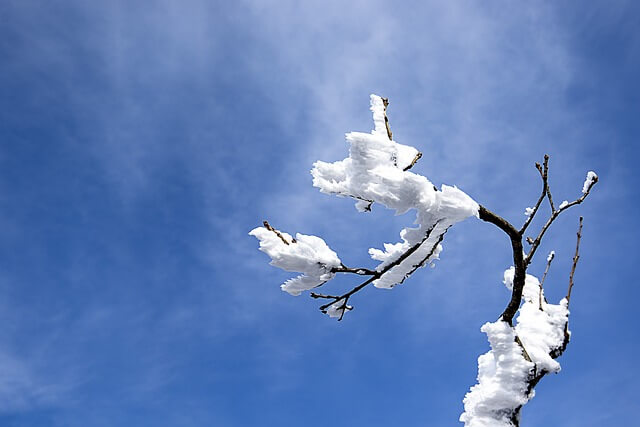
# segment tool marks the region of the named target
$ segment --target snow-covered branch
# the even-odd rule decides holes
[[[336,253],[330,249],[323,239],[315,236],[297,234],[295,239],[287,233],[274,229],[266,220],[263,227],[256,228],[249,233],[260,240],[260,249],[272,258],[271,264],[286,271],[303,273],[295,278],[287,280],[280,288],[294,296],[300,295],[302,291],[308,290],[319,286],[332,279],[335,275],[334,269],[340,268],[342,264]]]
[[[423,155],[417,149],[394,142],[387,114],[388,100],[372,94],[370,98],[375,129],[370,133],[352,132],[345,135],[350,147],[348,158],[331,163],[317,161],[312,169],[313,183],[321,192],[356,199],[355,207],[362,212],[370,211],[375,203],[402,214],[410,210],[416,211],[415,227],[404,228],[400,233],[401,242],[384,244],[384,249],[371,248],[368,255],[379,264],[374,267],[347,267],[320,237],[298,234],[294,237],[274,228],[267,222],[249,233],[260,240],[260,250],[271,256],[271,265],[302,274],[281,284],[283,290],[295,296],[324,285],[339,273],[352,274],[366,279],[347,292],[340,294],[310,292],[310,297],[327,301],[319,307],[323,313],[340,320],[353,308],[349,303],[353,295],[371,284],[378,288],[389,289],[403,282],[418,269],[438,259],[446,232],[457,223],[473,215],[498,227],[508,236],[512,250],[514,265],[504,273],[504,283],[511,291],[511,299],[497,321],[487,323],[480,328],[488,337],[491,349],[478,359],[478,382],[464,398],[464,412],[459,418],[466,426],[481,427],[519,426],[520,408],[534,396],[534,388],[546,374],[558,372],[561,367],[556,360],[566,349],[570,336],[568,328],[569,305],[579,253],[582,225],[581,217],[567,294],[558,304],[551,304],[545,299],[543,285],[556,252],[549,253],[541,281],[526,272],[544,236],[558,216],[571,207],[582,204],[599,178],[593,171],[588,172],[582,188],[582,195],[571,202],[564,201],[556,208],[549,184],[549,156],[545,154],[543,164],[535,164],[542,180],[541,192],[534,205],[525,209],[526,220],[519,229],[502,217],[477,203],[465,193],[454,186],[442,185],[439,191],[426,177],[409,171]],[[535,238],[524,236],[535,216],[539,214],[545,198],[549,201],[550,215]],[[523,250],[523,238],[530,246],[528,253]]]
[[[333,301],[319,308],[324,312],[342,319],[350,297],[361,289],[370,284],[378,288],[390,289],[401,283],[419,268],[437,259],[442,249],[441,243],[447,230],[454,224],[478,213],[479,205],[455,186],[442,185],[440,191],[424,176],[409,171],[423,155],[415,148],[397,143],[393,140],[386,112],[388,100],[371,94],[371,108],[375,129],[370,133],[352,132],[345,135],[350,147],[348,158],[332,163],[317,161],[312,169],[313,183],[321,192],[356,199],[356,209],[362,212],[369,211],[375,202],[401,214],[411,210],[416,211],[416,226],[403,229],[400,233],[401,241],[393,244],[385,243],[383,249],[372,248],[368,250],[372,259],[380,263],[374,268],[346,268],[329,248],[323,240],[317,237],[300,235],[295,239],[312,246],[313,250],[299,250],[278,236],[287,234],[274,229],[258,227],[249,233],[260,239],[261,250],[272,257],[272,264],[288,271],[296,271],[304,274],[286,282],[281,288],[293,295],[299,295],[302,291],[321,286],[340,272],[371,275],[369,279],[342,295],[334,296]],[[334,257],[318,259],[318,253],[327,254],[329,250]],[[284,254],[295,258],[295,262],[283,261]],[[319,298],[321,294],[314,293],[312,297]]]
[[[484,325],[480,330],[487,334],[491,347],[490,351],[478,358],[478,384],[472,387],[464,400],[465,411],[459,419],[469,427],[489,426],[493,427],[518,425],[520,408],[534,396],[531,381],[548,373],[560,372],[560,365],[556,360],[565,340],[565,332],[568,319],[568,303],[565,297],[559,304],[543,303],[541,311],[538,302],[545,299],[538,278],[527,274],[523,296],[524,304],[520,307],[515,327],[500,319]],[[505,272],[504,284],[509,288],[513,287],[514,268],[512,267]]]

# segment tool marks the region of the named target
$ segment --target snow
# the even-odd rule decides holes
[[[551,262],[555,256],[555,251],[551,250],[547,258],[547,262]]]
[[[459,418],[467,427],[512,426],[510,418],[518,407],[523,405],[533,397],[533,393],[528,393],[528,382],[535,372],[555,373],[560,371],[560,364],[549,354],[562,347],[569,313],[567,299],[562,299],[558,305],[543,302],[541,311],[539,305],[541,288],[537,278],[527,273],[523,293],[523,304],[516,319],[516,324],[513,328],[501,320],[483,325],[481,331],[487,334],[491,350],[478,358],[478,384],[474,385],[464,399],[465,412]],[[504,284],[509,289],[513,288],[514,267],[504,272]],[[525,357],[522,348],[526,350],[529,360]],[[523,346],[516,342],[516,336]],[[554,257],[552,251],[548,257]]]
[[[331,305],[327,310],[327,314],[332,318],[340,318],[345,310],[350,310],[354,307],[347,305],[343,307],[345,301],[344,299],[340,299]]]
[[[559,209],[562,209],[570,203],[566,200],[565,200],[560,204]]]
[[[350,146],[349,157],[332,163],[317,161],[312,169],[313,183],[321,192],[355,199],[358,211],[370,211],[372,204],[377,203],[395,211],[399,215],[411,210],[416,210],[416,227],[406,227],[399,233],[402,241],[394,244],[384,243],[384,250],[372,248],[368,251],[373,259],[380,262],[375,270],[382,274],[373,281],[375,287],[389,289],[401,283],[418,268],[434,264],[442,250],[441,242],[449,227],[471,216],[478,216],[479,205],[455,186],[442,185],[440,191],[425,177],[408,170],[422,154],[416,148],[397,143],[389,138],[385,121],[385,109],[383,99],[376,95],[370,95],[370,108],[373,115],[374,129],[371,133],[353,132],[346,134],[346,139]],[[285,282],[280,288],[292,295],[299,295],[303,292],[322,285],[335,276],[335,269],[341,267],[341,261],[320,237],[297,234],[295,241],[290,235],[266,226],[254,229],[249,233],[260,240],[260,249],[272,258],[271,264],[287,271],[303,273]],[[326,310],[331,317],[339,317],[343,314],[338,301]]]
[[[527,207],[525,210],[524,215],[528,217],[529,217],[533,214],[534,210],[532,207]]]
[[[492,349],[478,358],[478,382],[464,398],[465,411],[460,417],[460,421],[465,423],[467,427],[491,427],[514,426],[510,421],[511,410],[526,403],[528,399],[526,395],[527,389],[526,382],[533,367],[533,363],[526,361],[522,355],[522,350],[516,342],[514,329],[501,320],[491,323],[487,323],[482,326],[481,331],[487,334]]]
[[[273,231],[263,227],[259,227],[252,230],[249,234],[257,238],[260,243],[260,250],[270,256],[272,260],[270,264],[286,271],[304,273],[296,278],[287,280],[280,288],[294,296],[299,295],[303,291],[319,286],[335,276],[330,270],[340,267],[341,262],[336,253],[330,249],[323,239],[310,235],[296,234],[295,244],[290,234],[277,230]],[[287,244],[277,235],[276,231],[289,243]]]
[[[414,148],[389,140],[384,119],[384,104],[379,96],[371,95],[371,108],[374,120],[374,130],[370,133],[352,132],[345,135],[350,147],[349,157],[333,163],[316,162],[312,171],[314,186],[324,193],[356,198],[356,208],[361,211],[368,210],[373,201],[402,214],[412,209],[416,211],[416,227],[403,229],[400,234],[402,241],[394,244],[385,244],[383,250],[373,248],[368,251],[373,259],[381,262],[376,269],[381,271],[393,264],[373,285],[379,288],[390,288],[400,283],[416,268],[426,265],[437,258],[442,249],[440,244],[443,235],[450,226],[471,216],[477,216],[479,207],[469,196],[454,186],[442,185],[439,192],[426,177],[405,170],[420,153]],[[399,258],[412,249],[411,253],[399,262]]]
[[[597,174],[593,171],[589,171],[587,174],[586,178],[583,185],[582,192],[584,194],[586,194],[592,185],[596,182],[598,178]]]

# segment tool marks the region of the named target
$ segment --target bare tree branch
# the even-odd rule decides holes
[[[512,296],[507,306],[501,316],[503,320],[513,327],[513,319],[520,305],[525,282],[526,272],[526,266],[523,259],[522,236],[520,232],[511,224],[505,219],[490,211],[481,205],[479,211],[479,218],[484,221],[489,222],[497,226],[501,229],[509,236],[512,246],[514,265],[515,268],[512,291]]]
[[[597,176],[591,181],[581,197],[570,203],[564,204],[558,209],[553,211],[538,235],[534,240],[526,239],[531,245],[529,253],[523,257],[522,237],[531,220],[537,211],[544,197],[548,197],[553,207],[553,203],[548,188],[548,164],[549,156],[545,155],[543,166],[536,164],[543,180],[543,191],[536,204],[533,212],[521,230],[516,230],[514,226],[505,219],[480,205],[479,212],[479,218],[484,221],[489,222],[499,227],[509,236],[512,247],[515,272],[513,281],[512,296],[501,317],[506,322],[511,325],[520,305],[525,282],[526,270],[539,246],[544,235],[551,225],[560,214],[571,207],[582,203],[590,193],[592,188],[598,180]]]
[[[359,275],[375,275],[376,271],[365,268],[350,268],[346,266],[343,264],[341,264],[341,267],[332,269],[331,272],[336,273],[340,272],[341,273],[351,273]]]
[[[317,292],[311,292],[310,295],[312,298],[317,299],[336,299],[336,300],[340,299],[340,296],[329,295],[316,293]]]
[[[383,102],[384,108],[384,114],[385,122],[387,133],[389,140],[393,140],[393,137],[392,132],[390,128],[389,121],[386,112],[389,102],[388,98],[381,98]]]
[[[531,249],[525,258],[525,264],[528,265],[530,264],[536,251],[539,246],[544,235],[551,225],[560,214],[570,208],[570,207],[578,205],[582,203],[590,193],[590,192],[594,185],[599,181],[596,175],[590,183],[586,190],[582,195],[582,196],[570,203],[562,204],[559,209],[553,211],[550,217],[544,225],[536,238],[531,245]]]
[[[411,163],[403,169],[403,171],[407,171],[413,167],[422,156],[422,152],[418,152],[415,156]]]
[[[533,209],[533,210],[519,231],[520,236],[524,233],[536,214],[541,204],[544,199],[546,194],[548,194],[548,164],[549,156],[545,154],[544,161],[542,167],[538,162],[535,165],[541,176],[543,183],[542,193],[539,198]]]
[[[547,196],[550,206],[552,212],[555,211],[555,208],[551,192],[550,187],[547,183]]]
[[[344,308],[348,309],[346,304],[351,296],[381,277],[386,273],[396,266],[400,264],[411,255],[417,251],[427,240],[439,222],[438,220],[426,233],[424,238],[420,242],[413,246],[403,253],[395,260],[378,271],[362,269],[338,269],[337,272],[354,272],[356,275],[358,270],[366,271],[368,273],[360,275],[372,275],[369,279],[345,293],[338,296],[313,293],[310,295],[314,298],[334,299],[332,301],[319,307],[324,314],[329,307],[339,301],[344,300],[344,303],[338,308],[343,310],[342,314],[344,314]],[[438,238],[425,258],[419,263],[402,279],[401,283],[410,275],[426,262],[433,254],[435,249],[442,240],[447,230],[445,230]]]
[[[572,289],[574,284],[574,275],[579,258],[579,250],[583,221],[582,215],[579,219],[579,227],[577,233],[577,237],[575,254],[573,258],[572,268],[570,273],[569,284],[566,298],[568,307],[570,301]]]
[[[543,285],[550,267],[551,263],[554,259],[555,253],[552,251],[549,255],[547,259],[547,264],[541,280],[540,282],[539,289],[539,307],[540,311],[543,311],[542,303],[543,301]]]
[[[290,244],[279,231],[274,228],[265,220],[263,223],[264,227],[268,230],[274,233],[281,239],[284,244],[288,245]],[[292,237],[292,242],[290,243],[297,243],[296,239]]]

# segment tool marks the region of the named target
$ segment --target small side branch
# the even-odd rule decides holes
[[[315,292],[311,292],[310,295],[312,298],[317,299],[336,299],[336,300],[340,299],[340,296],[329,295],[317,293]]]
[[[335,272],[347,272],[362,275],[370,275],[371,277],[349,291],[341,295],[327,295],[315,293],[311,293],[311,297],[315,299],[330,299],[330,302],[319,307],[322,312],[326,313],[330,306],[340,301],[344,301],[338,309],[342,311],[340,318],[337,320],[341,320],[346,310],[353,309],[347,303],[350,297],[378,279],[393,268],[400,264],[411,255],[417,251],[428,239],[439,222],[438,220],[431,229],[427,230],[424,238],[418,243],[410,248],[399,256],[399,257],[379,271],[364,269],[351,269],[345,266],[332,270]],[[445,230],[439,237],[426,258],[420,262],[418,266],[423,265],[433,253],[435,249],[442,239],[447,230]],[[418,267],[414,266],[409,275],[415,271]]]
[[[392,132],[390,128],[389,121],[386,112],[389,102],[388,98],[381,98],[383,102],[384,108],[384,114],[385,122],[387,133],[389,140],[393,140],[393,137]]]
[[[418,263],[412,266],[412,268],[405,276],[400,283],[403,283],[405,279],[414,273],[417,269],[422,267],[426,264],[433,254],[438,245],[443,241],[445,235],[448,230],[448,227],[439,237],[438,239],[432,247],[429,253]]]
[[[550,207],[552,212],[555,211],[555,208],[551,192],[550,188],[547,184],[547,197],[549,201]]]
[[[342,263],[341,266],[337,268],[333,268],[330,272],[337,273],[350,273],[360,275],[375,275],[376,271],[365,268],[350,268],[346,266]]]
[[[547,258],[547,264],[541,280],[540,282],[539,289],[539,310],[543,312],[543,305],[542,307],[543,297],[543,285],[555,255],[555,251],[551,251],[551,252]]]
[[[535,165],[541,176],[543,183],[542,191],[540,196],[535,205],[531,213],[519,231],[520,235],[523,235],[533,219],[546,195],[549,194],[549,199],[551,198],[548,185],[548,166],[549,156],[545,154],[543,164],[537,163]]]
[[[422,152],[418,152],[410,164],[404,168],[403,167],[403,171],[407,171],[413,167],[422,156]]]
[[[525,259],[525,264],[529,265],[531,262],[535,253],[539,246],[544,235],[554,221],[561,213],[574,206],[581,204],[588,196],[594,185],[598,182],[598,178],[596,176],[589,184],[582,196],[570,203],[562,204],[560,208],[553,211],[547,222],[543,226],[540,232],[536,238],[531,244],[531,248]]]
[[[520,338],[516,334],[515,338],[515,342],[518,344],[522,351],[523,356],[528,362],[532,362],[532,360],[530,356],[526,350]]]
[[[567,305],[569,305],[572,290],[574,283],[574,275],[577,265],[579,258],[579,250],[582,233],[583,219],[582,215],[579,219],[579,227],[577,233],[576,249],[574,254],[572,266],[569,279],[569,283],[567,295],[566,297],[567,301]]]
[[[290,244],[279,231],[274,228],[265,220],[263,223],[264,227],[268,230],[276,234],[281,240],[284,244],[288,245]],[[297,243],[296,239],[292,237],[292,242],[290,243]]]
[[[342,197],[349,197],[359,201],[366,202],[367,204],[363,209],[369,213],[374,202],[373,200],[363,198],[355,195],[342,193],[340,192],[331,192],[327,194],[331,194]]]

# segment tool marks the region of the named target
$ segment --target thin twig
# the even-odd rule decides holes
[[[264,227],[268,230],[273,232],[274,233],[282,240],[284,244],[288,245],[290,244],[279,231],[274,228],[265,220],[263,223]],[[292,239],[292,243],[297,243],[296,239]]]
[[[438,239],[432,247],[429,253],[418,263],[412,266],[413,267],[410,271],[405,274],[405,276],[400,283],[401,285],[404,281],[404,280],[414,273],[417,269],[423,267],[431,257],[439,244],[443,241],[444,237],[448,230],[448,227],[439,237]]]
[[[579,219],[579,226],[577,234],[576,248],[571,271],[570,273],[568,290],[566,298],[567,300],[567,308],[570,301],[572,289],[574,284],[574,275],[579,258],[579,250],[583,221],[582,215]]]
[[[342,263],[340,267],[334,267],[331,271],[331,272],[336,273],[340,272],[341,273],[351,273],[359,275],[374,275],[377,273],[373,270],[372,270],[365,268],[350,268],[346,266]]]
[[[363,208],[365,211],[370,212],[371,210],[371,206],[373,205],[374,201],[369,199],[361,198],[363,197],[353,195],[351,194],[347,194],[339,192],[329,192],[326,194],[331,194],[342,197],[348,197],[361,201],[366,202],[369,204]]]
[[[415,156],[411,163],[403,169],[403,171],[407,171],[413,167],[422,156],[422,152],[418,152]]]
[[[547,183],[547,196],[549,201],[550,207],[552,212],[555,211],[555,208],[551,192],[549,185]]]
[[[349,297],[348,297],[346,298],[345,298],[344,302],[339,308],[338,306],[338,310],[341,310],[341,313],[339,319],[338,317],[338,321],[341,321],[343,318],[346,311],[349,311],[353,309],[353,307],[352,306],[348,306],[347,304]]]
[[[542,167],[539,163],[534,164],[539,172],[543,182],[542,192],[538,200],[535,205],[531,214],[530,214],[520,230],[518,234],[523,235],[529,225],[533,219],[537,212],[548,191],[548,166],[549,156],[545,154],[543,163]]]
[[[388,98],[381,98],[383,102],[384,108],[384,115],[386,128],[389,140],[393,140],[393,137],[392,132],[390,128],[389,121],[386,112],[389,102]]]
[[[532,360],[525,348],[524,345],[519,337],[516,334],[515,338],[515,342],[519,345],[522,350],[523,356],[528,362],[532,362]]]
[[[390,270],[403,262],[407,258],[421,247],[426,241],[440,221],[437,221],[426,233],[424,238],[418,243],[410,248],[402,254],[395,260],[379,271],[373,271],[373,275],[364,282],[342,295],[338,296],[332,296],[317,294],[312,295],[313,298],[322,298],[333,299],[334,301],[320,306],[319,309],[324,313],[333,304],[343,299],[346,301],[354,294],[381,277]],[[441,241],[446,230],[445,230],[431,249],[429,257],[433,254],[435,248]]]
[[[556,253],[552,251],[549,255],[547,259],[547,264],[542,278],[540,282],[539,289],[539,307],[540,311],[543,311],[542,303],[543,301],[543,285],[550,267],[552,261],[553,261],[555,254]]]
[[[594,185],[598,182],[598,178],[596,176],[591,182],[586,190],[582,195],[582,196],[570,203],[568,203],[558,209],[553,211],[550,217],[544,225],[541,230],[539,234],[531,245],[531,249],[525,258],[525,265],[529,265],[531,262],[536,251],[539,246],[542,239],[544,235],[555,219],[563,212],[573,206],[581,204],[588,196],[590,192]]]
[[[320,294],[315,292],[311,292],[310,295],[312,298],[316,299],[320,298],[325,299],[335,299],[337,300],[341,298],[339,296]]]

